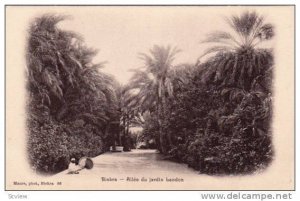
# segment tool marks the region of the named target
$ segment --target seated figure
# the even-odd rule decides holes
[[[69,165],[68,170],[68,174],[79,174],[79,169],[80,169],[78,165],[75,164],[76,161],[75,158],[72,158]]]

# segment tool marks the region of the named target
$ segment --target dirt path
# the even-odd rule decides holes
[[[198,173],[192,169],[188,168],[186,164],[182,164],[163,159],[162,155],[155,150],[133,150],[130,152],[113,152],[115,153],[108,152],[93,158],[94,165],[93,169],[89,170],[82,170],[79,175],[92,175],[94,174],[106,176],[107,175],[113,175],[116,177],[126,175],[141,175],[145,176],[162,175],[197,175]],[[59,173],[59,175],[66,174],[66,170],[65,172]]]
[[[93,158],[94,166],[91,170],[84,169],[79,172],[79,174],[67,174],[67,170],[66,170],[50,178],[56,182],[61,182],[65,188],[66,187],[72,190],[76,189],[81,190],[97,190],[136,189],[156,190],[163,189],[183,189],[187,186],[193,186],[198,189],[200,187],[195,183],[201,178],[206,177],[191,168],[188,168],[186,164],[182,164],[163,159],[162,155],[155,150],[133,150],[130,152],[116,152],[114,153],[108,152]]]

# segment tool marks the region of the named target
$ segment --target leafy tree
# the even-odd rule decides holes
[[[120,126],[122,131],[119,133],[118,140],[117,140],[119,144],[124,146],[124,150],[129,152],[131,148],[130,143],[129,129],[132,125],[137,113],[136,106],[136,102],[132,101],[134,97],[133,96],[129,89],[129,86],[126,85],[124,86],[119,85],[117,90],[118,106],[120,113]]]
[[[217,31],[209,34],[208,38],[202,42],[205,43],[214,43],[214,45],[206,50],[202,56],[214,53],[216,53],[215,57],[210,57],[209,66],[208,64],[202,78],[205,81],[215,83],[225,87],[234,87],[249,91],[253,85],[253,81],[257,80],[258,76],[262,77],[273,66],[273,58],[270,50],[260,48],[263,44],[263,42],[272,39],[274,35],[273,24],[265,23],[263,17],[254,12],[246,12],[238,16],[233,16],[226,20],[232,29],[233,33],[222,31]]]
[[[26,74],[27,78],[28,102],[28,129],[29,139],[28,143],[29,157],[33,167],[39,171],[50,172],[54,172],[67,167],[58,163],[63,163],[67,164],[70,157],[79,152],[80,155],[97,155],[106,150],[104,143],[109,137],[105,132],[108,123],[117,119],[117,99],[113,82],[113,78],[103,73],[99,70],[104,64],[94,64],[92,60],[97,51],[85,46],[82,38],[75,33],[59,29],[56,25],[67,17],[47,14],[37,18],[32,22],[29,31],[29,35],[27,49],[27,70]],[[47,139],[49,143],[47,143],[42,139]],[[59,162],[54,158],[61,158]],[[52,148],[52,152],[48,151]]]
[[[157,111],[158,115],[158,122],[160,145],[160,149],[162,153],[167,153],[166,144],[164,140],[166,132],[169,145],[172,146],[172,139],[170,134],[165,130],[164,131],[165,118],[166,98],[173,95],[173,89],[172,82],[169,75],[175,56],[179,51],[179,50],[175,48],[159,46],[155,45],[150,51],[150,55],[144,54],[140,54],[141,58],[144,62],[145,70],[136,70],[133,78],[131,82],[132,89],[138,89],[138,92],[136,96],[142,110]]]
[[[212,47],[206,50],[202,56],[209,56],[205,62],[198,62],[191,68],[183,68],[178,70],[178,74],[172,80],[180,78],[181,82],[173,82],[173,98],[167,99],[166,127],[173,137],[173,148],[169,150],[168,155],[174,160],[187,163],[202,173],[213,174],[234,174],[251,173],[266,167],[272,159],[271,125],[272,107],[272,80],[273,58],[272,50],[263,48],[264,41],[269,40],[274,36],[273,25],[264,23],[264,18],[254,13],[245,12],[240,16],[234,16],[228,20],[235,33],[221,31],[213,33],[203,42],[208,43],[215,43]]]

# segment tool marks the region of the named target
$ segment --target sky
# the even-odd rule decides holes
[[[78,32],[83,36],[88,46],[98,49],[99,52],[95,59],[95,62],[107,61],[106,67],[102,70],[115,76],[118,81],[124,84],[128,82],[132,74],[129,70],[141,67],[144,63],[138,57],[138,53],[148,53],[150,48],[154,45],[161,45],[165,46],[170,45],[181,50],[176,57],[174,64],[187,63],[194,63],[201,54],[205,46],[199,42],[204,39],[207,33],[214,30],[213,27],[224,24],[221,13],[215,13],[211,15],[204,14],[202,9],[197,9],[189,7],[180,8],[176,7],[125,7],[117,8],[115,7],[94,9],[84,8],[74,13],[73,11],[67,12],[74,18],[61,23],[61,28]]]
[[[294,162],[293,158],[294,148],[291,144],[294,140],[294,70],[294,8],[290,6],[283,8],[279,6],[273,7],[248,8],[234,7],[177,7],[139,7],[139,9],[130,7],[122,7],[122,9],[102,7],[42,7],[16,6],[12,7],[6,6],[5,19],[5,100],[7,158],[19,160],[7,160],[6,166],[10,167],[7,175],[11,181],[16,181],[21,178],[34,179],[31,174],[24,174],[19,167],[23,167],[27,162],[24,156],[26,145],[26,126],[25,122],[26,114],[25,65],[26,45],[28,37],[27,33],[29,22],[35,17],[45,13],[54,13],[72,15],[73,19],[61,23],[61,28],[72,30],[81,34],[84,38],[88,46],[101,49],[95,61],[109,61],[104,70],[116,76],[119,81],[126,83],[130,76],[128,69],[140,67],[141,63],[137,57],[137,52],[147,52],[153,44],[163,45],[168,44],[175,45],[182,50],[174,63],[187,62],[193,62],[204,50],[203,44],[199,44],[206,34],[216,29],[221,30],[228,30],[224,25],[223,17],[247,10],[255,10],[267,17],[266,21],[274,23],[275,27],[275,74],[274,84],[275,88],[274,105],[273,133],[276,156],[275,164],[268,170],[269,174],[259,175],[261,179],[244,178],[244,184],[262,189],[266,183],[275,185],[271,188],[283,189],[285,184],[292,185],[293,173],[292,169]],[[218,179],[216,183],[220,186],[227,186],[234,183],[241,187],[240,178],[234,181],[229,179],[222,180]],[[278,182],[276,175],[279,175],[283,182]],[[283,176],[277,172],[288,174]]]
[[[129,70],[141,67],[144,63],[138,57],[138,53],[148,53],[150,48],[154,45],[159,45],[176,47],[182,51],[176,57],[174,64],[189,63],[195,63],[197,59],[208,46],[200,42],[210,33],[216,30],[230,30],[224,19],[234,14],[239,14],[244,11],[249,10],[261,10],[264,15],[268,17],[270,13],[268,9],[263,7],[257,8],[233,6],[215,6],[211,7],[203,6],[152,6],[148,7],[136,6],[125,6],[121,7],[103,6],[97,6],[93,7],[87,6],[80,7],[76,6],[66,7],[61,6],[57,7],[39,7],[21,8],[28,20],[45,13],[50,13],[67,15],[72,18],[59,23],[59,27],[66,30],[70,30],[80,34],[84,38],[86,45],[99,50],[98,54],[94,59],[94,63],[106,61],[107,62],[103,71],[112,75],[121,83],[126,85],[133,73]]]

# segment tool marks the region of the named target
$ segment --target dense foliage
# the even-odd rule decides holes
[[[271,127],[272,105],[272,80],[273,58],[272,50],[260,47],[262,42],[270,39],[274,36],[272,24],[264,24],[264,19],[255,13],[246,12],[239,16],[233,16],[229,21],[230,26],[238,37],[234,37],[232,33],[220,31],[210,34],[204,42],[214,44],[200,57],[209,56],[204,62],[199,61],[194,65],[185,65],[165,71],[165,76],[172,80],[172,96],[167,94],[163,106],[164,110],[155,110],[149,106],[152,118],[146,118],[143,125],[144,129],[143,134],[157,140],[161,136],[158,131],[160,126],[164,133],[162,141],[167,152],[162,152],[169,158],[176,161],[183,162],[203,173],[212,174],[239,174],[253,172],[265,168],[273,158]],[[161,68],[164,69],[164,62],[160,62]],[[153,82],[158,82],[156,76]],[[161,53],[165,48],[161,47]],[[154,97],[156,88],[152,94]],[[163,111],[163,116],[159,115]]]
[[[199,58],[196,64],[174,65],[175,57],[180,51],[176,48],[154,45],[147,54],[140,54],[140,58],[144,61],[144,67],[134,71],[134,75],[128,85],[122,86],[111,77],[99,71],[103,64],[94,64],[92,60],[97,51],[85,46],[82,39],[77,34],[59,29],[56,24],[65,18],[60,16],[44,15],[33,22],[29,30],[27,62],[28,116],[28,152],[32,168],[38,171],[52,173],[65,169],[71,157],[78,159],[83,156],[96,156],[107,150],[110,145],[114,150],[117,145],[124,147],[124,151],[129,151],[141,141],[145,142],[142,148],[156,148],[169,159],[185,163],[203,173],[210,174],[239,174],[250,173],[266,168],[273,158],[271,122],[272,118],[272,88],[273,56],[272,49],[263,48],[263,42],[272,39],[274,34],[272,25],[264,22],[264,18],[253,12],[246,12],[239,16],[234,16],[228,20],[233,32],[218,31],[211,34],[202,42],[212,44]],[[138,126],[143,128],[141,135],[131,132],[129,128]]]
[[[271,110],[271,98],[269,93],[264,95],[253,92],[242,92],[238,89],[229,91],[229,89],[213,85],[205,86],[200,78],[203,72],[195,72],[195,77],[187,84],[179,87],[175,90],[181,91],[175,99],[169,101],[168,123],[166,126],[168,131],[172,133],[174,144],[173,148],[169,150],[169,153],[174,160],[185,162],[204,173],[212,174],[215,173],[245,173],[254,171],[268,165],[272,158],[271,130],[270,126]]]
[[[29,30],[27,61],[27,82],[28,96],[27,100],[28,110],[28,152],[32,168],[40,172],[46,172],[51,173],[63,170],[68,166],[70,158],[74,156],[77,160],[83,156],[95,156],[105,151],[112,139],[109,125],[119,120],[119,114],[114,82],[112,78],[98,70],[103,64],[93,64],[92,60],[97,51],[85,46],[80,36],[74,33],[62,30],[57,27],[57,23],[65,19],[64,17],[51,15],[45,15],[37,18],[33,21]]]

